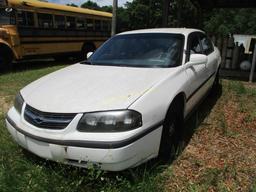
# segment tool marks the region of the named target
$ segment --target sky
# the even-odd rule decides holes
[[[83,3],[87,1],[88,0],[48,0],[49,2],[61,4],[73,3],[80,6],[82,2]],[[90,0],[97,3],[98,5],[103,6],[108,5],[112,5],[112,2],[114,1],[110,0]],[[131,2],[133,0],[118,0],[118,4],[119,6],[123,6],[127,1]]]

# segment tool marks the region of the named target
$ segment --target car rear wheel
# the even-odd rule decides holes
[[[220,83],[219,72],[219,68],[216,73],[215,79],[212,87],[213,91],[218,90],[219,86],[220,88]]]

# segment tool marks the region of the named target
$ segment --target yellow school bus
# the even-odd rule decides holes
[[[88,52],[94,51],[98,47],[106,40],[108,39],[110,35],[112,14],[110,13],[62,5],[34,0],[0,0],[0,68],[3,68],[12,63],[13,60],[17,60],[33,58],[37,57],[41,58],[45,56],[52,56],[57,59],[70,55],[85,58]]]

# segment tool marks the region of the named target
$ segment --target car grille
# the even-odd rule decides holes
[[[41,128],[58,129],[62,129],[66,128],[71,121],[72,121],[76,114],[57,113],[53,113],[43,112],[36,109],[28,105],[26,105],[24,113],[24,117],[26,121],[35,126]]]

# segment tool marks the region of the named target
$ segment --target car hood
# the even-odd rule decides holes
[[[122,67],[75,64],[45,76],[27,86],[20,91],[26,103],[39,110],[47,112],[66,113],[73,113],[97,111],[107,110],[124,109],[129,107],[130,105],[162,79],[169,75],[172,70],[165,68],[142,68]]]

